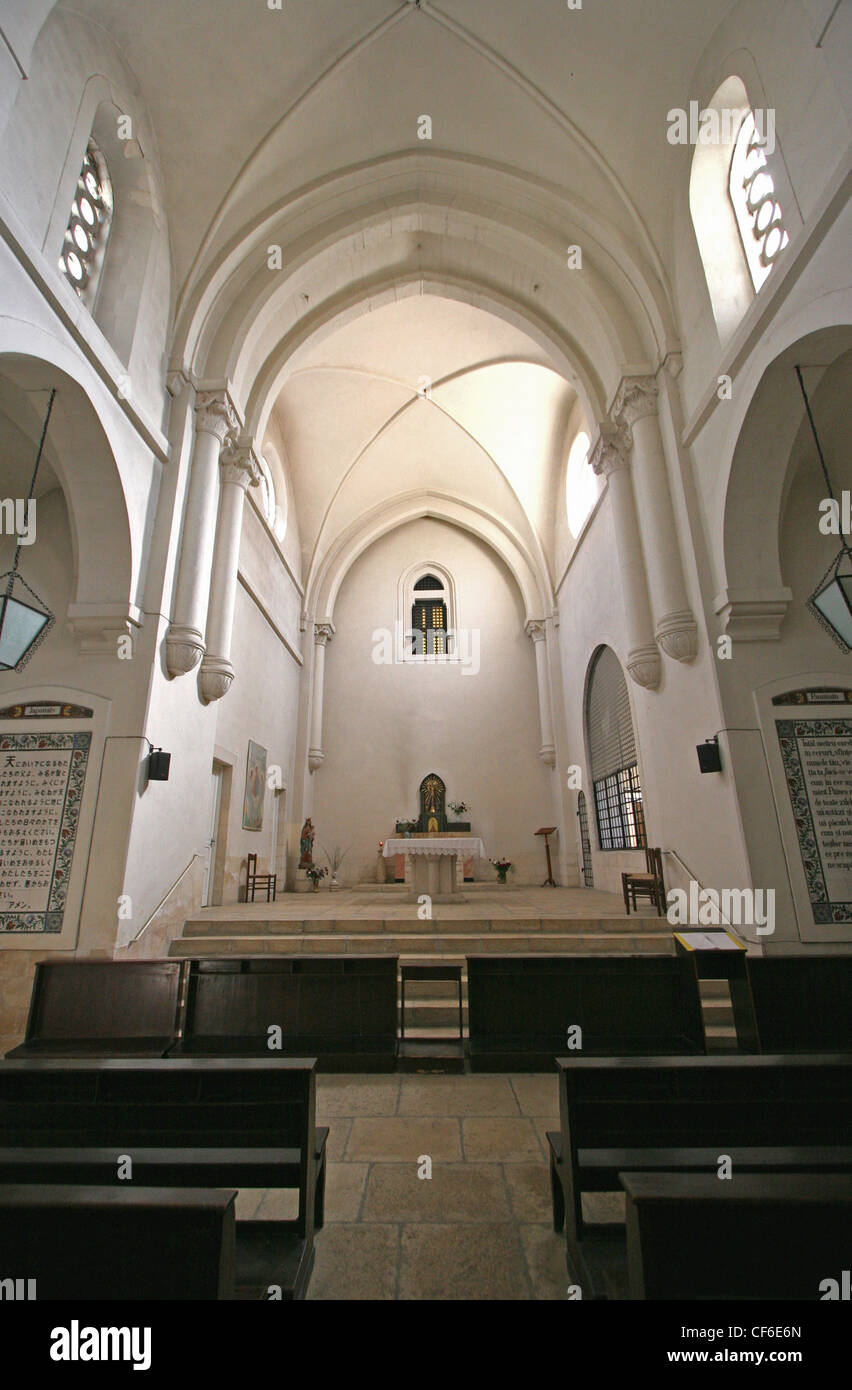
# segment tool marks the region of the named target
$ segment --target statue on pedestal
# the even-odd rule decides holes
[[[313,864],[312,851],[315,834],[315,830],[313,826],[310,818],[307,818],[302,828],[300,838],[300,855],[299,868],[305,868]]]

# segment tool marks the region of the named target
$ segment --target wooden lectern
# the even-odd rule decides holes
[[[534,833],[538,836],[544,836],[545,841],[547,864],[547,877],[542,886],[557,886],[552,874],[551,856],[548,836],[556,832],[557,827],[542,827]]]

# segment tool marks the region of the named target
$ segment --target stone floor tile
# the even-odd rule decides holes
[[[488,1160],[506,1163],[530,1161],[542,1155],[533,1120],[525,1118],[488,1118],[476,1116],[462,1119],[462,1127],[465,1158],[471,1162]]]
[[[364,1221],[439,1222],[473,1223],[508,1221],[511,1217],[502,1173],[499,1165],[465,1163],[461,1164],[446,1164],[434,1163],[431,1179],[420,1179],[415,1166],[396,1164],[374,1164],[370,1171],[363,1213]]]
[[[543,1163],[524,1164],[520,1163],[507,1163],[504,1168],[504,1175],[513,1217],[516,1221],[531,1223],[537,1222],[550,1224],[552,1219],[552,1201],[548,1166]]]
[[[344,1158],[345,1150],[352,1124],[352,1120],[348,1118],[338,1119],[334,1118],[324,1122],[330,1128],[326,1144],[326,1151],[327,1161],[331,1162],[340,1161]],[[324,1123],[318,1119],[319,1124]]]
[[[467,1115],[518,1116],[518,1106],[508,1077],[500,1076],[403,1076],[398,1111],[400,1115]]]
[[[393,1300],[396,1296],[399,1241],[399,1228],[393,1225],[330,1223],[315,1238],[316,1259],[307,1294],[308,1300]]]
[[[250,1220],[255,1218],[266,1194],[266,1189],[246,1189],[238,1190],[235,1205],[236,1220]]]
[[[558,1099],[558,1077],[556,1073],[552,1075],[515,1075],[511,1077],[511,1084],[518,1101],[520,1111],[523,1115],[536,1116],[558,1115],[559,1104]]]
[[[402,1228],[399,1298],[409,1300],[526,1300],[532,1297],[524,1253],[517,1227],[512,1223],[465,1225],[410,1224]]]
[[[539,1224],[519,1226],[519,1232],[526,1258],[534,1298],[538,1300],[568,1301],[568,1289],[571,1282],[566,1263],[564,1237],[556,1234],[548,1227]]]
[[[375,1116],[389,1116],[395,1114],[399,1096],[400,1078],[395,1076],[368,1076],[337,1075],[319,1077],[317,1083],[317,1122],[324,1123],[334,1117]]]
[[[359,1220],[364,1191],[369,1168],[368,1164],[329,1162],[327,1168],[325,1203],[325,1222],[355,1222]]]
[[[347,1161],[408,1162],[415,1165],[421,1155],[428,1155],[434,1161],[460,1161],[462,1157],[458,1119],[452,1118],[441,1118],[428,1117],[358,1118],[354,1119],[345,1154]]]

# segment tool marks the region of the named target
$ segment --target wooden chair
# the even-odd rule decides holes
[[[256,888],[266,889],[266,901],[275,900],[277,888],[277,875],[269,873],[257,873],[257,854],[249,853],[247,857],[247,870],[246,901],[254,902]]]
[[[634,911],[637,911],[637,897],[646,897],[655,905],[659,916],[665,915],[665,893],[662,863],[662,853],[660,848],[645,848],[646,872],[633,873],[629,872],[622,873],[622,888],[626,910],[629,916],[631,899]]]

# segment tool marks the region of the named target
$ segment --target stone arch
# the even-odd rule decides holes
[[[122,629],[128,620],[140,624],[142,615],[133,603],[133,554],[130,523],[122,483],[111,443],[94,406],[82,384],[54,362],[18,351],[4,351],[0,336],[0,378],[5,386],[4,396],[19,429],[33,441],[33,462],[41,428],[46,392],[55,385],[58,389],[46,446],[46,456],[61,485],[66,504],[71,535],[74,575],[68,619],[84,639],[94,631],[100,633],[104,627]]]
[[[494,520],[483,510],[448,496],[423,492],[398,498],[389,506],[376,507],[343,532],[313,569],[306,586],[306,611],[320,622],[332,621],[335,602],[346,575],[360,555],[382,536],[413,520],[428,517],[446,522],[474,535],[495,552],[512,573],[522,597],[527,622],[551,613],[553,606],[553,598],[548,579],[538,569],[520,539],[506,527]]]
[[[725,492],[720,530],[720,569],[726,585],[716,597],[715,606],[725,628],[734,637],[756,640],[777,638],[792,594],[783,577],[779,544],[781,517],[795,466],[794,445],[802,430],[808,428],[794,367],[812,365],[813,402],[819,398],[818,368],[827,370],[852,348],[852,303],[847,303],[845,311],[831,322],[831,305],[813,306],[785,326],[784,342],[775,341],[755,367],[756,382],[737,427]],[[814,327],[815,310],[825,326]]]

